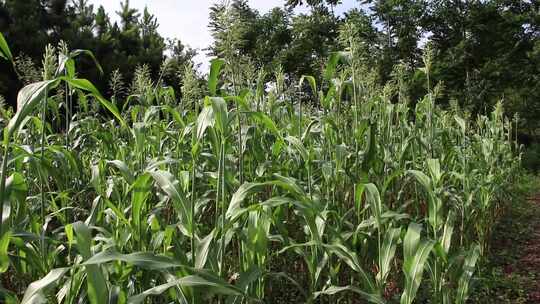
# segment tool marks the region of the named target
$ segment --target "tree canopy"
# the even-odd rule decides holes
[[[508,0],[453,0],[449,1],[403,0],[354,0],[355,6],[344,14],[335,14],[335,7],[344,1],[332,0],[285,0],[282,5],[267,12],[260,12],[250,7],[247,0],[219,1],[210,7],[208,27],[214,41],[206,51],[208,55],[227,58],[241,65],[272,72],[278,68],[286,74],[289,81],[296,81],[302,75],[318,75],[330,53],[348,48],[349,41],[344,41],[344,32],[353,31],[354,42],[361,46],[363,62],[374,73],[381,84],[390,81],[397,65],[401,65],[407,93],[413,102],[426,92],[424,74],[418,69],[423,65],[421,55],[429,44],[434,56],[432,82],[442,84],[438,102],[444,104],[454,101],[472,112],[485,112],[501,99],[508,111],[525,118],[521,130],[533,136],[538,128],[540,54],[539,5],[538,1]],[[91,49],[104,69],[104,75],[121,75],[127,84],[131,81],[136,67],[145,65],[153,79],[160,78],[167,84],[181,92],[183,68],[192,64],[197,52],[177,40],[166,39],[159,34],[159,21],[147,10],[139,11],[131,7],[128,0],[122,2],[117,14],[121,22],[113,22],[103,7],[95,7],[86,0],[30,0],[26,1],[6,0],[0,2],[0,29],[9,41],[17,60],[18,73],[24,78],[33,78],[32,70],[39,66],[43,49],[49,43],[56,44],[62,39],[71,48]],[[2,63],[2,69],[11,72],[0,75],[0,94],[11,102],[22,82],[6,63]],[[110,76],[102,77],[91,60],[87,58],[79,62],[78,70],[97,84],[102,91],[110,94]],[[298,6],[309,6],[309,13],[295,14],[293,9]]]

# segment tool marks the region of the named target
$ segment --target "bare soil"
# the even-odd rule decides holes
[[[526,273],[532,273],[530,284],[527,291],[527,300],[531,303],[540,303],[540,218],[536,217],[532,222],[531,225],[533,225],[530,237],[522,246],[522,255],[519,260],[518,263],[520,270]],[[540,209],[540,192],[533,197],[528,200],[532,207],[532,209]]]
[[[507,206],[503,216],[495,227],[493,234],[492,246],[487,260],[478,273],[471,296],[468,303],[481,304],[501,303],[508,304],[540,304],[540,191],[525,200],[521,199],[513,202]]]

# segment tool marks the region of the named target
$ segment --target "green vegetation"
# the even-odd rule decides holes
[[[198,52],[220,57],[231,50],[237,58],[237,69],[250,74],[263,68],[265,81],[271,81],[274,69],[280,64],[288,86],[298,83],[300,75],[313,75],[320,83],[325,62],[331,53],[343,50],[350,43],[339,38],[339,30],[346,24],[353,24],[362,61],[375,71],[376,83],[382,86],[393,78],[394,66],[403,64],[404,91],[413,104],[427,94],[425,74],[418,71],[423,65],[421,56],[427,43],[435,51],[431,81],[445,85],[436,101],[440,106],[455,102],[475,115],[489,113],[498,102],[502,102],[508,117],[519,115],[518,133],[520,142],[531,147],[524,160],[534,170],[539,169],[538,144],[540,86],[540,7],[537,0],[459,0],[437,1],[415,0],[283,0],[283,6],[263,13],[251,8],[247,0],[216,0],[210,11],[210,20],[199,20],[208,26],[214,40],[207,50],[194,50],[185,45],[186,41],[168,40],[159,34],[159,21],[152,14],[154,7],[138,12],[127,0],[121,1],[116,12],[106,12],[104,8],[90,4],[89,0],[0,0],[0,30],[10,43],[17,69],[12,70],[7,62],[0,62],[0,93],[11,106],[15,106],[17,92],[26,84],[40,80],[39,70],[43,50],[47,44],[57,45],[62,39],[70,48],[92,50],[104,69],[103,75],[90,58],[80,58],[77,71],[95,85],[106,98],[115,94],[123,100],[129,91],[113,92],[108,84],[120,76],[126,84],[131,84],[136,70],[145,67],[154,80],[161,76],[162,83],[174,88],[177,98],[182,97],[183,71]],[[292,8],[298,6],[307,8],[303,14],[294,14]]]
[[[93,58],[91,51],[69,51],[64,44],[46,47],[40,81],[28,84],[18,92],[16,112],[2,108],[3,145],[0,184],[0,219],[0,266],[3,302],[10,303],[267,303],[466,303],[475,271],[489,253],[492,230],[513,195],[522,173],[514,125],[519,121],[507,119],[499,102],[488,115],[472,116],[455,103],[445,109],[435,105],[443,87],[432,78],[435,54],[428,46],[422,58],[427,94],[411,104],[403,65],[395,66],[392,78],[381,86],[377,70],[366,65],[361,39],[354,23],[345,23],[338,32],[345,49],[331,53],[319,75],[299,75],[297,82],[289,83],[281,66],[269,70],[250,70],[235,50],[235,30],[225,31],[222,58],[213,60],[203,89],[189,64],[182,73],[182,98],[164,84],[160,73],[155,82],[146,68],[137,68],[129,97],[113,94],[112,102],[101,95],[91,82],[78,76],[75,66],[81,58]],[[3,38],[0,43],[3,59],[15,62]],[[123,91],[121,77],[111,75],[113,92]]]
[[[539,179],[533,176],[528,176],[523,181],[521,191],[530,195],[514,199],[512,204],[506,204],[504,212],[505,216],[495,225],[492,241],[492,249],[483,266],[476,276],[475,288],[471,296],[471,303],[491,303],[495,300],[499,303],[534,303],[540,300],[539,286],[540,252],[539,248],[540,244],[540,199],[538,195]]]

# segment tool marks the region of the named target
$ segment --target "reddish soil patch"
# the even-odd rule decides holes
[[[533,223],[535,227],[534,226],[533,232],[530,237],[525,243],[522,249],[522,255],[519,260],[518,264],[521,269],[530,273],[536,273],[535,280],[531,285],[528,291],[528,299],[529,303],[540,303],[540,232],[540,218],[536,218],[536,221]],[[540,193],[527,200],[532,204],[536,204],[536,208],[540,208]]]

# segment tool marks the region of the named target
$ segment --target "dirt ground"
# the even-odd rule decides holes
[[[535,277],[531,277],[531,286],[529,286],[527,293],[527,300],[531,303],[540,303],[540,218],[536,217],[531,223],[532,229],[529,239],[522,244],[522,255],[518,261],[518,266],[521,271],[529,273],[533,272]],[[540,209],[540,192],[527,201],[532,205],[533,209]]]
[[[492,246],[487,260],[481,269],[474,284],[473,291],[467,303],[482,304],[500,303],[515,304],[540,304],[540,191],[535,195],[530,196],[525,200],[512,202],[505,214],[495,228],[493,234]]]

